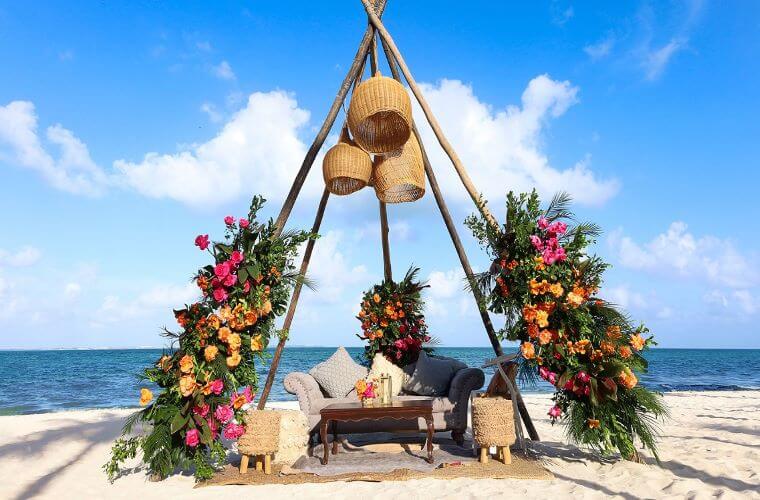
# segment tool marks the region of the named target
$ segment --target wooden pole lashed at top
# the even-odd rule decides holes
[[[455,225],[452,219],[434,173],[416,125],[413,125],[412,132],[417,140],[419,145],[426,174],[437,205],[444,221],[475,299],[484,327],[497,357],[503,356],[503,350],[489,315],[484,304],[484,298],[474,278],[474,274]],[[539,436],[519,391],[515,388],[514,395],[516,405],[532,440],[539,441]],[[383,49],[393,78],[401,82],[400,76],[396,67],[395,59],[386,42],[382,40]]]
[[[464,166],[456,152],[448,141],[418,86],[392,38],[370,4],[370,0],[361,0],[369,18],[383,41],[388,47],[422,109],[441,146],[451,160],[457,173],[473,201],[490,224],[495,228],[499,228],[498,222],[487,207],[471,180]]]
[[[296,176],[279,214],[276,220],[276,236],[280,235],[289,217],[296,200],[316,157],[331,129],[352,84],[359,75],[375,33],[374,27],[370,25],[365,32],[351,66],[348,71],[321,127],[308,151]],[[387,0],[378,0],[377,14],[373,11],[374,17],[382,16]]]
[[[264,388],[259,398],[257,406],[259,410],[264,408],[272,387],[279,363],[288,335],[293,319],[303,285],[303,281],[299,280],[295,285],[282,328],[283,332],[274,353]],[[315,235],[319,231],[330,193],[326,187],[323,192],[311,230]],[[306,274],[310,261],[316,239],[311,237],[307,242],[299,272],[302,279]]]

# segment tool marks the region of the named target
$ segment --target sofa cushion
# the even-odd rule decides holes
[[[426,396],[442,396],[447,395],[451,381],[457,371],[467,366],[465,364],[451,358],[436,357],[428,356],[424,351],[420,353],[414,372],[402,389],[409,393]]]
[[[339,347],[333,355],[325,361],[317,365],[308,372],[317,382],[327,395],[331,398],[343,398],[354,388],[356,381],[367,376],[368,372],[367,368],[362,366],[354,361],[344,347]]]
[[[382,353],[377,353],[373,359],[373,362],[369,373],[369,377],[379,379],[382,374],[386,374],[390,376],[391,380],[392,395],[397,396],[401,391],[406,378],[404,370],[390,361]]]

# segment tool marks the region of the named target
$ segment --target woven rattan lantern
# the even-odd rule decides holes
[[[373,182],[378,199],[386,203],[393,203],[412,202],[422,197],[425,192],[425,177],[421,151],[416,138],[413,134],[403,148],[386,155],[379,155],[375,157],[373,176]]]
[[[407,141],[411,134],[412,115],[411,100],[406,90],[402,84],[391,78],[381,76],[379,73],[358,85],[354,92],[350,103],[348,115],[348,124],[355,141],[362,148],[371,153],[378,154],[389,153],[402,147]]]
[[[327,152],[323,161],[323,175],[327,189],[332,193],[338,195],[348,195],[361,189],[367,185],[372,174],[372,161],[369,155],[355,144],[349,137],[346,128],[344,128],[338,143]]]

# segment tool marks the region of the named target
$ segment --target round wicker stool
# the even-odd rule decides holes
[[[249,410],[244,417],[244,422],[246,429],[245,434],[238,439],[238,450],[241,455],[240,474],[246,474],[250,456],[254,456],[257,470],[263,470],[265,474],[271,474],[271,468],[272,456],[278,449],[281,416],[279,412],[268,410]]]
[[[489,448],[493,446],[497,447],[497,458],[507,464],[511,463],[510,445],[515,442],[515,433],[512,401],[502,397],[475,397],[472,401],[472,425],[473,439],[480,449],[480,462],[487,463],[489,454]]]

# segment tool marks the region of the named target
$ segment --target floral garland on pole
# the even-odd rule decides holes
[[[258,196],[253,199],[248,216],[237,221],[231,216],[225,217],[225,241],[211,244],[208,235],[198,235],[194,245],[212,255],[213,263],[202,268],[193,276],[202,296],[200,300],[175,312],[180,332],[165,331],[165,335],[179,346],[165,354],[152,366],[145,369],[141,378],[158,386],[162,390],[155,399],[149,387],[140,390],[140,404],[146,407],[127,418],[121,437],[113,444],[111,460],[103,467],[110,480],[116,479],[120,472],[120,464],[142,452],[142,461],[156,478],[165,478],[177,468],[186,470],[194,466],[196,479],[210,479],[216,466],[226,461],[226,453],[221,437],[234,441],[245,433],[242,416],[254,397],[258,382],[255,363],[264,359],[264,352],[271,336],[288,334],[276,330],[275,319],[284,313],[292,286],[301,278],[292,262],[301,243],[315,235],[302,231],[292,231],[277,237],[275,222],[258,223],[255,218],[266,200]],[[143,435],[132,436],[136,422],[143,422]]]
[[[490,269],[478,277],[478,284],[486,297],[486,306],[491,312],[506,315],[506,326],[500,332],[501,338],[521,342],[520,351],[523,362],[534,373],[555,387],[554,406],[548,411],[553,423],[560,420],[567,425],[568,436],[575,442],[587,445],[605,454],[618,450],[625,459],[638,460],[634,440],[635,436],[657,457],[655,420],[667,414],[660,395],[639,386],[637,374],[647,371],[647,362],[641,353],[656,343],[643,325],[635,327],[625,315],[607,302],[597,297],[603,273],[609,266],[598,257],[586,252],[600,232],[598,227],[589,223],[572,224],[573,214],[568,210],[570,199],[566,194],[557,194],[546,210],[541,210],[539,198],[535,191],[530,194],[507,194],[507,223],[499,229],[493,228],[482,215],[468,217],[465,223],[494,260]]]
[[[361,324],[362,334],[356,336],[368,342],[363,357],[371,364],[377,353],[381,353],[398,366],[404,366],[417,361],[420,351],[432,352],[432,350],[422,345],[432,339],[428,335],[423,313],[424,305],[420,292],[429,285],[416,280],[419,268],[411,267],[400,282],[385,282],[375,285],[365,292],[362,298],[361,309],[357,317]]]

